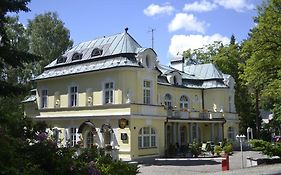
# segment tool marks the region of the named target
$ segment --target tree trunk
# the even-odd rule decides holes
[[[260,137],[260,117],[259,102],[259,91],[260,90],[256,89],[255,94],[256,100],[255,104],[256,112],[256,138],[259,139]]]

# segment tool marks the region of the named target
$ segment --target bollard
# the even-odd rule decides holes
[[[226,154],[222,156],[223,160],[222,158],[222,171],[228,171],[229,169],[229,158],[228,154]]]

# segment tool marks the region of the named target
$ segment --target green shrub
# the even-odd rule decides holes
[[[233,150],[233,148],[232,144],[228,143],[223,147],[223,151],[227,154],[232,154]]]
[[[215,155],[220,155],[221,151],[222,153],[222,148],[218,145],[217,145],[214,147],[214,151]]]
[[[277,143],[273,144],[269,142],[261,140],[251,140],[250,143],[251,144],[253,149],[257,151],[261,151],[262,153],[271,157],[273,156],[277,156],[281,157],[281,143]]]
[[[201,144],[193,142],[190,146],[191,152],[194,157],[199,157],[197,156],[201,154],[201,147],[200,149]]]

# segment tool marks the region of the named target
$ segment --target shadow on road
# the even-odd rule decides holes
[[[154,165],[161,166],[193,166],[210,165],[214,165],[221,164],[221,162],[219,162],[212,160],[163,160],[159,161],[159,160],[152,159],[150,160],[146,160],[138,161],[139,164],[145,166],[150,166]]]

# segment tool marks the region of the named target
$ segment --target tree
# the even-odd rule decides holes
[[[0,2],[0,96],[7,96],[13,94],[17,94],[22,93],[23,89],[20,85],[11,83],[12,82],[7,81],[8,77],[8,75],[7,70],[12,67],[13,68],[17,68],[23,66],[23,64],[27,62],[36,60],[38,57],[34,56],[34,55],[22,50],[18,50],[18,47],[14,45],[14,44],[10,39],[8,35],[9,35],[9,31],[7,31],[7,25],[9,22],[9,18],[5,15],[9,12],[29,11],[30,10],[26,7],[27,3],[31,0],[23,0],[19,1],[13,0],[4,0]]]
[[[42,73],[44,67],[52,61],[61,55],[74,44],[70,39],[70,33],[68,29],[64,27],[64,23],[59,19],[57,13],[50,12],[36,16],[33,20],[29,20],[28,23],[27,29],[30,40],[30,51],[33,53],[42,57],[40,61],[35,63],[35,70],[34,74],[37,75]]]
[[[279,105],[281,100],[280,94],[278,97],[272,95],[275,91],[280,93],[281,83],[281,37],[281,1],[277,0],[266,0],[262,5],[258,7],[258,16],[254,19],[257,25],[250,31],[249,38],[244,49],[248,54],[249,57],[246,62],[244,73],[241,77],[245,81],[247,86],[251,87],[252,91],[255,95],[256,105],[255,104],[256,112],[256,116],[257,128],[258,134],[260,129],[260,121],[259,110],[262,108],[275,111],[276,115],[280,114],[279,108],[280,109]],[[279,118],[281,115],[275,117]]]

